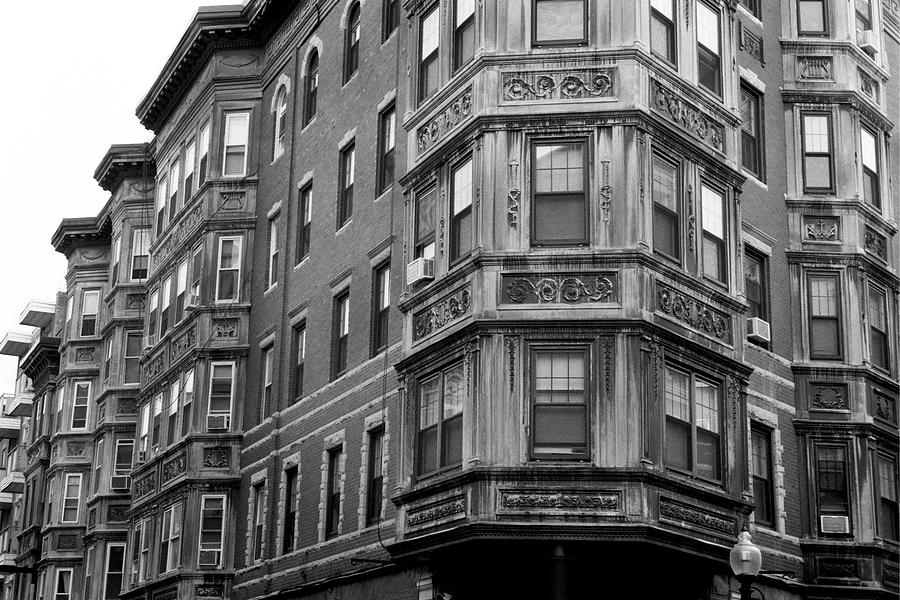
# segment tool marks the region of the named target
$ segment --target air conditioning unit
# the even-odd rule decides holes
[[[222,430],[226,430],[230,429],[230,415],[221,415],[211,414],[207,416],[207,431]]]
[[[157,344],[157,336],[153,334],[151,334],[146,336],[145,342],[145,346],[146,348],[150,348]]]
[[[412,285],[422,281],[430,280],[434,278],[434,259],[418,258],[407,264],[407,284]]]
[[[130,489],[131,481],[130,476],[112,476],[110,479],[110,488],[113,490],[122,491],[126,491]]]
[[[144,450],[140,450],[137,454],[137,464],[142,464],[146,462],[148,457],[148,453]]]
[[[187,300],[185,307],[185,311],[190,311],[194,310],[198,307],[200,303],[199,296],[195,295],[190,295]]]
[[[747,336],[749,340],[760,343],[767,343],[771,340],[770,325],[767,321],[757,317],[753,317],[747,320]]]
[[[850,532],[848,516],[830,515],[824,515],[820,517],[820,528],[822,533],[831,534],[846,534]]]
[[[872,30],[857,31],[857,43],[859,47],[869,55],[873,56],[880,51],[880,43],[878,33]]]
[[[200,550],[198,562],[199,566],[220,566],[221,550]]]

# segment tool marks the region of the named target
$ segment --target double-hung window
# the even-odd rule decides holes
[[[861,127],[861,154],[863,185],[863,197],[865,201],[877,208],[881,208],[878,141],[878,136],[866,127]]]
[[[725,199],[722,193],[704,183],[701,187],[701,213],[703,234],[702,249],[703,272],[706,277],[719,282],[727,283],[728,263],[726,245],[725,225],[726,221]]]
[[[373,270],[372,311],[372,355],[376,354],[388,346],[388,323],[390,304],[390,267],[388,262]]]
[[[193,416],[192,412],[194,393],[194,369],[190,368],[186,373],[184,377],[183,394],[181,410],[182,411],[181,422],[181,436],[183,437],[187,435],[191,429],[193,421]]]
[[[229,362],[225,363],[211,363],[210,389],[208,413],[209,417],[225,417],[226,426],[221,429],[228,429],[228,423],[231,415],[234,390],[234,363]],[[208,422],[213,419],[207,418]]]
[[[378,522],[381,516],[383,495],[383,485],[384,427],[379,427],[369,433],[368,463],[367,468],[368,476],[366,494],[366,524],[370,525]]]
[[[415,243],[414,252],[415,258],[433,259],[435,255],[435,205],[436,187],[431,187],[427,191],[416,194],[415,217]]]
[[[179,402],[181,397],[180,390],[180,381],[177,379],[171,383],[169,399],[167,405],[166,446],[170,446],[174,443],[178,433],[177,426],[177,422],[179,406]]]
[[[900,539],[900,521],[898,521],[898,498],[897,475],[897,462],[895,458],[879,453],[877,458],[878,472],[878,501],[879,531],[882,538],[895,541]]]
[[[535,349],[532,354],[531,376],[532,404],[532,457],[537,458],[585,458],[588,453],[588,425],[589,390],[587,373],[588,353],[584,348]]]
[[[203,276],[203,250],[202,246],[198,246],[194,250],[192,257],[191,276],[191,282],[189,303],[195,306],[200,303],[201,284]]]
[[[149,401],[142,405],[141,411],[139,445],[139,454],[145,455],[149,447],[149,430],[150,422],[151,402]],[[139,456],[139,463],[142,462]]]
[[[708,6],[701,0],[697,1],[697,54],[698,84],[713,93],[721,97],[722,91],[721,47],[720,38],[721,33],[719,13]]]
[[[297,229],[296,263],[298,264],[309,255],[310,249],[311,221],[312,182],[301,189],[299,197],[299,209],[298,214],[299,226]]]
[[[200,543],[198,561],[198,567],[213,567],[218,568],[222,566],[222,556],[224,547],[225,513],[226,499],[224,495],[204,495],[201,499]]]
[[[223,237],[219,239],[216,296],[216,302],[226,302],[239,300],[239,293],[241,281],[241,263],[242,237]]]
[[[161,438],[162,428],[162,409],[165,398],[164,392],[159,392],[154,396],[153,401],[152,429],[151,444],[155,450],[158,446]]]
[[[164,510],[162,518],[160,537],[159,566],[159,573],[163,574],[180,567],[181,545],[181,538],[183,507],[182,503],[177,503]]]
[[[167,213],[166,209],[167,191],[167,179],[164,175],[158,183],[157,196],[156,236],[160,237],[165,226]]]
[[[130,474],[132,467],[134,444],[134,440],[120,440],[116,440],[116,451],[114,467],[114,476],[126,476]]]
[[[294,466],[285,470],[284,475],[284,512],[282,546],[282,553],[286,554],[293,551],[295,542],[296,521],[297,515],[297,489],[298,467]]]
[[[343,450],[343,446],[338,446],[329,450],[327,454],[326,515],[325,532],[326,538],[334,537],[339,533],[340,529],[341,487],[341,466]]]
[[[222,171],[224,177],[243,177],[246,173],[249,130],[249,113],[245,112],[231,113],[225,115],[225,123]]]
[[[161,338],[168,330],[170,323],[171,286],[171,276],[167,276],[163,281],[160,290],[160,330],[159,334]]]
[[[447,468],[458,466],[462,461],[463,416],[466,393],[464,370],[462,363],[456,363],[424,379],[419,383],[418,426],[416,450],[417,454],[417,475],[426,476]]]
[[[392,105],[379,115],[379,152],[377,157],[378,163],[377,194],[382,194],[392,186],[394,174],[394,164],[396,117],[395,107]]]
[[[810,351],[810,359],[840,359],[842,355],[842,329],[840,304],[841,303],[839,273],[810,273],[807,280],[808,294],[808,324]]]
[[[279,227],[280,219],[276,217],[269,220],[269,224],[267,274],[267,286],[272,287],[278,283],[279,267]]]
[[[261,420],[271,413],[273,396],[274,344],[263,349],[262,353],[263,373],[263,382],[261,412]]]
[[[273,146],[273,160],[277,159],[284,153],[286,146],[286,125],[287,103],[287,90],[285,86],[279,86],[276,96],[275,103]]]
[[[471,157],[452,169],[451,180],[451,199],[452,197],[450,228],[450,263],[456,263],[471,252],[473,243],[473,225],[472,208],[473,186],[473,166]]]
[[[570,245],[587,243],[589,217],[587,197],[587,171],[585,161],[586,143],[582,141],[565,142],[546,142],[534,143],[532,147],[533,183],[532,242],[536,245]]]
[[[93,492],[95,493],[99,492],[102,480],[103,480],[103,471],[106,464],[105,447],[105,439],[101,437],[95,443],[93,460],[94,466],[94,471]]]
[[[651,49],[653,53],[674,66],[676,62],[676,47],[675,18],[676,12],[673,0],[651,0]]]
[[[867,31],[872,29],[872,11],[871,0],[855,0],[855,19],[857,32]]]
[[[437,91],[439,84],[439,65],[440,11],[438,6],[422,16],[420,24],[419,57],[419,70],[418,95],[421,102]]]
[[[454,29],[453,68],[454,72],[467,63],[473,58],[475,50],[475,0],[454,0]]]
[[[828,36],[828,23],[827,0],[798,0],[798,33],[802,36]]]
[[[398,26],[400,21],[400,0],[383,0],[382,9],[383,13],[382,18],[382,42],[386,41]]]
[[[751,427],[751,459],[754,501],[755,505],[754,516],[756,523],[770,527],[774,525],[774,501],[773,468],[771,453],[772,446],[771,437],[771,430],[752,422]]]
[[[108,381],[111,369],[111,364],[112,360],[113,342],[112,338],[106,338],[104,342],[104,358],[103,377],[104,381]]]
[[[760,180],[764,180],[763,158],[764,154],[763,143],[762,96],[758,92],[746,85],[742,85],[740,90],[741,98],[740,105],[742,121],[741,129],[742,149],[741,155],[743,168]]]
[[[315,117],[317,108],[317,96],[319,73],[319,66],[318,53],[314,50],[310,56],[307,63],[307,73],[305,83],[304,103],[303,124],[305,126]]]
[[[91,397],[91,382],[87,381],[80,381],[75,383],[74,399],[70,423],[71,429],[83,429],[87,427],[88,408]]]
[[[687,371],[668,366],[665,369],[665,463],[667,467],[686,472],[705,479],[721,480],[721,400],[720,387],[717,383]]]
[[[95,335],[97,330],[97,319],[99,307],[100,294],[99,290],[84,290],[82,297],[80,332],[80,337],[90,337]]]
[[[333,319],[333,338],[332,361],[332,379],[335,379],[346,371],[348,366],[349,336],[349,306],[350,294],[348,289],[334,298]]]
[[[848,483],[848,476],[847,451],[846,446],[820,444],[815,447],[816,493],[819,515],[819,532],[824,533],[849,533],[850,498]]]
[[[654,208],[653,219],[653,239],[654,251],[677,261],[681,260],[681,227],[679,186],[679,168],[674,164],[658,156],[653,156],[651,166],[652,175],[651,180],[651,193]]]
[[[211,124],[208,122],[202,126],[200,133],[198,175],[198,188],[206,182],[208,175],[208,156],[210,147],[211,131]]]
[[[359,61],[360,29],[360,4],[357,2],[350,8],[345,36],[344,67],[343,82],[346,84],[358,69]]]
[[[104,588],[101,596],[102,600],[113,600],[119,597],[123,579],[126,545],[121,543],[108,543],[107,547],[104,580]]]
[[[174,320],[176,323],[181,321],[185,315],[185,309],[188,267],[188,262],[186,258],[178,264],[176,272],[176,285],[175,308],[175,316]]]
[[[758,19],[762,18],[761,17],[761,0],[740,0],[740,4],[744,6],[752,15]]]
[[[355,144],[351,144],[341,151],[340,160],[340,185],[338,207],[338,219],[337,228],[339,229],[349,221],[352,216],[355,173]]]
[[[85,568],[84,577],[84,599],[93,598],[93,579],[94,565],[96,550],[96,545],[93,545],[88,548],[84,563]]]
[[[78,473],[69,473],[65,474],[63,505],[61,522],[66,523],[73,523],[78,522],[81,494],[82,474]]]
[[[151,291],[149,299],[148,324],[148,343],[153,344],[158,332],[159,312],[159,289],[157,288]]]
[[[533,28],[532,41],[533,45],[573,45],[586,43],[587,39],[586,30],[588,4],[587,0],[533,0],[532,8],[533,14]]]
[[[116,285],[118,281],[120,268],[120,259],[122,248],[122,241],[121,236],[116,236],[113,243],[112,256],[112,263],[110,281],[110,285],[111,287]]]
[[[832,151],[831,126],[831,116],[827,113],[801,113],[801,129],[803,165],[804,193],[830,193],[834,191],[833,180],[833,173],[834,169]]]
[[[758,318],[768,322],[770,320],[768,302],[768,262],[765,256],[749,247],[745,247],[744,260],[744,271],[745,293],[749,308],[746,318]]]
[[[132,232],[131,259],[131,272],[130,279],[133,281],[141,281],[147,278],[149,263],[149,250],[150,232],[149,228],[134,228]]]
[[[184,186],[183,193],[183,204],[187,204],[193,195],[194,187],[194,180],[196,156],[196,141],[191,141],[186,148],[185,153],[185,161],[183,182]]]
[[[294,367],[293,374],[293,396],[295,401],[299,400],[303,394],[303,388],[304,370],[306,347],[306,327],[305,322],[302,322],[294,328],[293,335],[293,363]]]
[[[252,538],[252,554],[251,558],[254,562],[261,559],[263,555],[264,543],[264,534],[266,519],[266,492],[264,483],[259,483],[253,487],[252,493],[253,499],[253,520],[251,532]]]
[[[868,304],[869,346],[870,360],[874,366],[887,370],[890,368],[890,359],[888,327],[887,298],[885,291],[870,284],[868,288]]]
[[[170,165],[168,181],[168,198],[169,220],[171,223],[174,219],[178,208],[178,190],[180,179],[180,164],[177,158]]]
[[[122,384],[136,384],[140,383],[140,365],[141,343],[142,341],[140,332],[133,331],[125,332],[124,371]]]
[[[71,600],[72,596],[72,585],[73,569],[57,569],[56,574],[57,575],[54,596],[54,600]]]

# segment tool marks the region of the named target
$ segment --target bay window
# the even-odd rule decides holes
[[[472,208],[473,186],[473,176],[472,159],[470,158],[458,165],[452,170],[451,181],[451,195],[450,246],[450,263],[456,263],[470,253],[472,249],[473,227]]]
[[[818,444],[815,448],[816,500],[819,516],[819,532],[826,534],[844,534],[849,532],[850,499],[848,481],[847,451],[845,446]]]
[[[182,518],[183,506],[180,502],[165,509],[162,517],[160,537],[159,566],[159,573],[163,574],[180,567]]]
[[[719,384],[687,370],[666,365],[664,394],[665,402],[665,464],[669,468],[688,473],[701,478],[717,481],[721,479],[721,396]]]
[[[586,43],[587,39],[588,2],[584,0],[533,0],[532,8],[533,24],[532,43],[539,46],[550,45],[572,45]]]
[[[888,328],[887,296],[886,292],[880,288],[870,284],[868,290],[868,301],[869,353],[872,364],[882,369],[890,370],[889,326]]]
[[[249,113],[245,112],[229,113],[225,115],[222,173],[224,177],[243,177],[246,173],[249,130]]]
[[[437,91],[439,83],[439,63],[438,59],[439,51],[440,26],[439,7],[435,7],[421,18],[420,27],[419,54],[419,70],[418,95],[421,102]]]
[[[218,568],[222,566],[222,556],[224,548],[225,514],[226,499],[224,495],[204,495],[201,499],[200,530],[200,543],[198,561],[198,566]]]
[[[811,273],[807,275],[808,298],[808,328],[811,359],[840,359],[842,355],[842,317],[840,307],[840,288],[839,275],[835,273]]]
[[[586,141],[572,141],[568,142],[535,142],[532,147],[533,183],[532,239],[533,245],[570,245],[587,243],[589,216],[587,197],[587,169],[585,165]]]
[[[833,178],[834,167],[833,162],[831,128],[831,115],[827,113],[801,113],[801,141],[803,160],[803,192],[808,193],[830,193],[834,191]]]
[[[463,363],[457,363],[421,380],[418,387],[418,425],[416,449],[417,456],[416,471],[419,476],[426,476],[444,469],[460,465],[462,461],[463,416],[466,393]]]
[[[728,264],[725,233],[726,221],[725,199],[722,193],[705,184],[701,184],[701,214],[703,234],[702,245],[702,254],[703,272],[706,277],[722,283],[727,283]]]
[[[679,169],[675,164],[658,156],[653,156],[651,166],[651,195],[654,207],[653,218],[653,239],[654,251],[677,261],[681,260],[681,243],[680,186]]]
[[[879,209],[881,208],[879,165],[878,136],[867,128],[862,126],[861,131],[861,151],[863,194],[864,201]]]
[[[216,303],[238,301],[240,294],[242,237],[223,237],[219,239],[216,296]]]
[[[536,349],[532,354],[531,376],[532,404],[532,455],[536,458],[585,458],[588,454],[589,407],[588,362],[588,351],[582,348],[566,349]]]

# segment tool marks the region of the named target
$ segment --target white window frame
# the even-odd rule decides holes
[[[221,568],[223,563],[224,546],[225,536],[225,528],[227,520],[227,516],[228,504],[226,495],[222,494],[201,495],[199,535],[198,548],[198,567],[208,567]],[[222,504],[222,518],[221,522],[219,543],[217,548],[208,547],[204,549],[202,540],[203,532],[203,514],[206,509],[207,502],[211,500],[221,500]],[[201,552],[210,550],[219,552],[219,559],[217,565],[200,563],[199,557]]]
[[[237,111],[225,114],[225,121],[223,137],[223,143],[222,166],[221,170],[223,178],[244,177],[246,173],[249,149],[250,111]],[[240,173],[226,173],[226,159],[229,147],[242,146],[244,147],[242,168]],[[237,143],[229,144],[229,141],[242,141],[238,139],[232,140],[229,139],[232,132],[233,122],[241,119],[246,119],[246,130],[243,134],[243,144]]]
[[[193,195],[194,186],[196,182],[193,176],[195,175],[196,149],[196,140],[191,140],[185,150],[185,163],[183,178],[184,185],[182,206],[186,205]]]
[[[278,274],[277,270],[279,267],[277,263],[279,252],[279,224],[280,218],[277,214],[274,218],[269,219],[267,271],[267,288],[270,289],[276,286],[278,282],[277,278]]]
[[[91,290],[83,290],[82,295],[81,311],[78,332],[80,337],[95,337],[99,329],[100,294],[100,290],[93,289]],[[93,316],[95,320],[94,327],[94,333],[89,336],[83,336],[82,334],[85,316]],[[88,295],[92,296],[96,296],[96,311],[92,313],[86,313],[87,301]]]
[[[138,445],[138,452],[147,452],[149,448],[149,429],[150,413],[152,400],[150,400],[141,406],[140,435]]]
[[[173,327],[175,321],[173,315],[168,312],[171,307],[171,300],[172,278],[170,274],[164,278],[160,290],[159,329],[161,337]],[[166,314],[165,324],[165,330],[163,330],[163,315]]]
[[[163,544],[166,544],[165,567],[160,574],[167,573],[178,568],[181,558],[181,541],[183,522],[183,505],[180,501],[166,508],[163,513],[160,524],[160,552],[163,552]],[[168,538],[165,533],[168,526]]]
[[[143,582],[149,578],[151,570],[150,555],[151,557],[151,536],[147,533],[152,531],[152,517],[147,517],[141,520],[141,544],[138,550],[139,554],[138,561],[138,581]]]
[[[187,287],[187,281],[188,261],[185,257],[178,265],[176,269],[176,292],[175,313],[174,323],[178,323],[185,318],[185,312],[184,308],[187,301],[186,293]]]
[[[286,135],[287,89],[286,85],[280,85],[276,91],[275,96],[275,109],[274,114],[275,122],[273,144],[273,162],[283,155],[286,148],[286,144],[282,137]]]
[[[216,295],[215,302],[218,304],[236,302],[240,301],[240,291],[242,272],[241,266],[243,253],[242,250],[242,236],[223,236],[218,239],[218,249],[216,261]],[[219,297],[219,281],[223,270],[237,270],[237,276],[235,290],[235,298],[225,298],[223,299]],[[234,241],[238,250],[237,259],[237,269],[230,268],[225,269],[221,266],[222,254],[222,246],[225,241]]]
[[[211,121],[206,121],[200,129],[198,146],[197,169],[197,189],[209,179],[209,155],[211,135]],[[203,165],[204,158],[206,162],[205,168]]]
[[[83,478],[81,473],[65,473],[65,477],[63,482],[60,518],[60,523],[77,523],[79,519],[80,513],[81,494],[82,490]],[[66,501],[75,500],[75,518],[72,520],[66,520],[65,517],[67,508]],[[70,479],[77,479],[78,483],[78,494],[75,498],[68,496],[68,492]]]
[[[111,277],[112,283],[117,283],[120,269],[120,259],[122,243],[121,235],[117,235],[113,243]]]
[[[73,587],[74,571],[72,568],[62,568],[64,569],[56,568],[56,576],[54,579],[53,600],[71,600]],[[61,577],[64,573],[68,573],[68,593],[63,594],[58,592],[59,585]]]
[[[104,561],[104,572],[102,588],[99,598],[106,598],[107,592],[107,584],[110,573],[110,564],[111,548],[122,548],[122,570],[114,573],[120,574],[122,583],[125,581],[125,568],[127,561],[127,545],[124,543],[109,542],[106,546],[106,553]]]
[[[92,590],[94,565],[96,550],[96,544],[90,546],[87,550],[85,558],[84,581],[84,593],[83,598],[88,599],[93,597]]]
[[[117,439],[116,444],[115,453],[113,461],[113,473],[118,476],[129,476],[134,465],[133,456],[135,445],[135,441],[131,439]],[[121,446],[131,446],[131,460],[128,469],[119,469],[117,460],[119,455],[119,450]]]
[[[72,411],[70,415],[70,430],[76,431],[85,430],[88,428],[89,421],[92,386],[92,381],[76,381],[74,387],[72,407]],[[82,405],[77,404],[79,394],[78,393],[80,388],[87,388],[85,406],[85,425],[82,427],[76,427],[74,423],[75,419],[75,409]]]
[[[227,415],[230,420],[233,410],[235,393],[236,365],[235,361],[217,361],[210,363],[209,376],[209,395],[207,405],[207,416],[218,415],[216,416]],[[217,366],[228,366],[231,370],[231,387],[229,399],[229,409],[227,412],[221,411],[213,411],[211,406],[212,386],[213,377]]]

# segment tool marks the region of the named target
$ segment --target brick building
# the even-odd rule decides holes
[[[140,105],[136,116],[155,136],[149,144],[112,146],[94,176],[111,198],[96,217],[63,220],[52,242],[69,259],[65,293],[53,303],[30,304],[21,318],[34,335],[8,334],[0,352],[20,356],[20,389],[4,400],[0,445],[7,471],[0,485],[0,571],[9,563],[2,599],[349,598],[583,598],[609,589],[696,599],[730,599],[738,589],[727,556],[743,526],[762,549],[764,570],[754,585],[765,598],[891,598],[898,591],[898,213],[898,161],[891,141],[900,112],[895,71],[900,57],[900,6],[885,1],[551,0],[252,0],[199,11]]]

